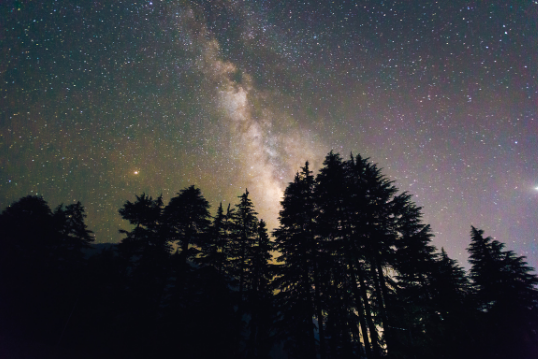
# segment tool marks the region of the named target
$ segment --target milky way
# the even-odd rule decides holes
[[[0,7],[0,208],[27,194],[40,194],[53,206],[80,200],[87,209],[87,221],[98,242],[119,241],[118,229],[128,227],[116,210],[142,192],[168,200],[187,185],[196,184],[215,209],[219,202],[236,204],[238,196],[248,187],[260,216],[276,227],[280,199],[287,184],[307,159],[314,170],[319,169],[327,152],[334,150],[346,158],[352,153],[372,158],[401,191],[410,192],[435,232],[434,244],[461,262],[466,262],[470,225],[477,226],[538,266],[538,67],[538,2],[390,1],[283,2],[279,1],[6,1]]]

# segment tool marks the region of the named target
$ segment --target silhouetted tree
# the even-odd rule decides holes
[[[285,191],[279,218],[280,227],[274,231],[275,241],[275,248],[279,254],[277,258],[276,276],[274,284],[277,291],[276,297],[277,303],[279,329],[283,338],[287,341],[286,346],[293,357],[316,357],[316,330],[313,319],[317,319],[320,337],[321,349],[321,358],[325,356],[325,345],[324,322],[321,303],[321,283],[319,271],[320,244],[317,240],[314,220],[315,216],[314,179],[306,163],[301,172],[296,175],[293,182],[289,184]]]
[[[316,232],[323,249],[319,268],[323,283],[322,287],[325,306],[327,312],[326,329],[328,353],[330,357],[351,357],[359,355],[360,349],[360,338],[357,327],[362,324],[361,328],[365,333],[367,322],[373,329],[372,313],[368,302],[363,302],[367,294],[363,267],[351,238],[352,230],[352,223],[350,218],[349,203],[350,189],[347,180],[347,166],[339,155],[332,152],[325,157],[324,164],[316,178],[315,196],[316,206]],[[362,335],[366,339],[365,348],[368,353],[370,349],[367,335]],[[377,337],[371,340],[377,344]]]
[[[53,214],[44,198],[36,196],[26,196],[13,203],[0,214],[0,290],[0,335],[20,336],[12,340],[33,340],[59,342],[69,321],[71,311],[78,299],[84,279],[85,258],[81,250],[94,240],[84,222],[84,208],[79,202],[66,207],[60,206]]]
[[[271,337],[272,324],[274,313],[272,288],[270,284],[273,276],[273,269],[270,263],[272,257],[271,253],[273,246],[269,238],[265,222],[261,219],[258,224],[256,240],[252,248],[252,272],[250,281],[251,283],[248,298],[248,308],[251,318],[248,326],[249,336],[247,340],[246,355],[247,358],[269,358],[269,354],[272,346]]]
[[[398,330],[388,326],[386,335],[390,336],[393,353],[413,353],[417,358],[421,357],[421,353],[431,349],[427,342],[431,333],[427,333],[428,325],[432,323],[434,314],[431,283],[433,272],[436,262],[435,249],[431,244],[432,233],[429,225],[423,224],[421,220],[422,216],[421,209],[409,200],[411,196],[406,193],[402,193],[394,199],[394,229],[397,233],[395,243],[395,251],[392,265],[396,272],[396,281],[394,296],[388,296],[387,300],[393,304],[389,316],[392,320],[389,324]]]
[[[306,348],[317,348],[313,339],[309,343],[307,333],[320,336],[321,354],[331,357],[358,357],[364,354],[368,358],[377,358],[384,355],[385,350],[398,352],[399,335],[392,334],[396,323],[404,321],[408,331],[411,327],[418,333],[424,332],[422,320],[434,313],[428,303],[430,278],[435,261],[434,248],[430,243],[432,235],[429,226],[422,223],[420,209],[412,203],[407,193],[397,194],[398,190],[381,172],[376,165],[359,156],[343,161],[339,155],[331,152],[327,156],[315,182],[306,167],[286,189],[280,220],[282,225],[274,232],[281,255],[279,261],[283,262],[275,283],[281,292],[276,295],[281,304],[294,297],[303,300],[294,314],[291,306],[282,305],[281,320],[288,310],[297,318],[285,322],[289,325],[313,325],[304,318],[318,318],[319,333],[302,328],[303,337],[295,340]],[[408,303],[407,310],[413,313],[405,317],[396,313]],[[298,313],[303,313],[302,320],[297,319]],[[322,343],[327,338],[326,352]],[[399,300],[400,294],[409,299]],[[302,353],[312,353],[303,348]]]
[[[530,272],[534,271],[525,261],[525,257],[515,255],[512,251],[504,251],[505,244],[488,237],[484,238],[483,231],[472,227],[471,234],[471,243],[468,249],[470,256],[471,269],[470,273],[475,292],[475,296],[478,309],[482,313],[483,329],[486,334],[485,338],[484,357],[497,358],[511,357],[526,358],[534,358],[538,350],[538,291],[535,287],[538,283],[538,277]]]
[[[201,246],[205,237],[207,231],[210,224],[209,204],[202,194],[200,190],[193,185],[180,191],[177,196],[172,198],[169,203],[164,209],[163,216],[163,223],[166,229],[167,234],[167,238],[173,242],[177,242],[180,250],[178,260],[177,274],[178,284],[178,290],[181,292],[184,285],[189,266],[188,261],[196,256],[200,252],[195,246]]]
[[[437,257],[429,277],[430,284],[429,288],[430,302],[427,306],[432,312],[424,325],[425,329],[424,335],[428,337],[427,348],[413,348],[413,352],[422,352],[424,358],[433,354],[440,358],[476,358],[479,354],[471,349],[476,346],[475,337],[478,330],[476,314],[471,303],[471,285],[464,269],[458,265],[457,261],[449,258],[443,247]],[[412,352],[408,347],[408,352]]]
[[[248,189],[244,194],[239,197],[240,201],[236,206],[232,221],[233,230],[232,234],[231,251],[231,265],[232,274],[238,279],[238,311],[241,317],[242,313],[245,296],[252,286],[252,272],[253,248],[256,242],[258,235],[258,225],[257,212],[255,212],[253,203],[249,196]]]
[[[120,230],[120,233],[126,234],[126,238],[123,239],[118,246],[119,251],[123,258],[131,265],[135,275],[142,275],[136,280],[145,280],[151,282],[164,280],[165,273],[167,269],[167,262],[170,251],[170,246],[163,230],[162,223],[163,202],[161,196],[154,200],[153,198],[143,193],[141,196],[136,196],[136,201],[133,203],[127,200],[123,207],[118,210],[121,216],[136,227],[131,231]]]
[[[216,215],[213,219],[213,223],[209,229],[208,234],[205,241],[202,245],[202,255],[199,261],[202,264],[211,266],[215,268],[219,274],[226,275],[226,270],[228,269],[229,255],[229,245],[230,241],[229,230],[229,216],[225,214],[221,202]]]

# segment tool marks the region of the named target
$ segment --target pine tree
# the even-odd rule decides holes
[[[199,251],[195,246],[202,246],[210,223],[209,204],[198,189],[193,185],[180,191],[177,196],[172,198],[169,203],[164,209],[163,214],[163,224],[166,234],[170,241],[177,243],[180,249],[178,260],[177,278],[178,280],[178,289],[181,293],[185,284],[186,276],[189,270],[189,261],[197,255]]]
[[[305,324],[300,333],[310,333],[308,320],[297,318],[300,312],[303,318],[318,318],[321,354],[331,357],[347,357],[362,356],[362,350],[368,359],[382,357],[385,350],[398,352],[398,336],[392,333],[394,325],[400,320],[418,323],[433,312],[427,306],[429,279],[435,261],[434,248],[430,245],[431,231],[428,225],[422,224],[420,209],[410,201],[410,196],[405,193],[397,195],[398,189],[381,172],[376,166],[360,156],[343,161],[339,155],[332,152],[327,155],[322,169],[314,182],[307,168],[286,189],[280,220],[282,225],[274,232],[282,264],[275,282],[281,291],[277,296],[279,302],[286,303],[291,297],[303,300],[297,307],[296,319],[286,320],[287,326]],[[403,302],[396,303],[398,280],[400,292],[409,294],[418,312],[408,317],[397,316],[398,309],[403,307]],[[308,335],[304,334],[303,338],[294,342],[316,349],[315,341],[308,341]],[[413,290],[421,296],[421,301],[414,298]],[[293,306],[280,304],[290,312]],[[281,319],[285,319],[286,311],[281,311]],[[325,349],[322,341],[328,338]],[[417,323],[416,332],[422,331]],[[306,353],[314,352],[304,349],[300,349]],[[389,275],[395,271],[399,276]]]
[[[136,197],[136,202],[126,201],[119,211],[121,216],[135,226],[131,231],[121,230],[119,231],[127,236],[118,245],[118,251],[123,262],[126,285],[126,291],[129,299],[124,304],[124,310],[127,316],[136,317],[138,321],[128,326],[123,335],[125,340],[144,336],[150,338],[155,334],[156,327],[155,322],[159,312],[170,270],[170,246],[163,230],[162,222],[163,206],[162,195],[155,199],[145,194]],[[151,340],[146,343],[137,343],[137,350],[150,350]]]
[[[90,248],[90,245],[94,240],[92,233],[88,228],[84,221],[86,217],[84,208],[80,202],[69,205],[65,207],[61,205],[56,208],[53,214],[53,219],[55,230],[58,234],[60,243],[59,242],[57,256],[63,258],[64,266],[72,270],[76,268],[80,269],[85,263],[83,250]]]
[[[205,242],[202,246],[202,255],[199,261],[202,264],[213,267],[219,274],[224,275],[224,273],[228,263],[228,254],[229,238],[226,227],[227,221],[227,217],[224,212],[221,202],[216,213],[216,215],[213,219],[213,223],[209,229],[207,237]]]
[[[231,259],[231,269],[232,273],[238,282],[238,313],[243,314],[245,297],[246,293],[251,289],[252,284],[250,280],[252,273],[253,250],[258,234],[258,225],[257,212],[255,212],[253,203],[249,196],[248,188],[243,195],[239,196],[240,201],[236,206],[232,221],[232,226]]]
[[[429,276],[431,300],[430,306],[433,312],[425,326],[425,335],[429,337],[429,349],[423,351],[430,355],[434,353],[441,358],[475,358],[478,354],[469,349],[475,347],[474,338],[477,331],[475,310],[470,304],[471,287],[465,271],[456,260],[449,258],[443,247],[436,257],[433,269]]]
[[[229,265],[230,273],[234,278],[237,291],[237,333],[242,333],[244,337],[244,356],[251,358],[267,358],[270,349],[269,332],[273,314],[272,303],[272,294],[269,282],[272,275],[272,269],[270,263],[272,246],[267,233],[265,222],[259,221],[247,189],[239,198],[240,200],[233,213],[229,208],[227,216],[231,217],[230,228],[231,239],[229,252],[231,256]],[[244,320],[248,325],[243,332]]]
[[[430,333],[426,333],[426,326],[431,322],[434,311],[432,304],[432,294],[431,277],[436,262],[435,249],[431,244],[432,233],[429,225],[423,224],[421,220],[422,215],[421,208],[417,206],[410,200],[411,196],[406,193],[402,193],[394,199],[395,219],[395,230],[398,234],[395,241],[395,250],[392,265],[396,272],[396,283],[394,295],[388,297],[393,305],[390,315],[393,326],[400,329],[388,331],[392,341],[392,352],[411,352],[418,353],[430,348],[426,342]]]
[[[128,220],[131,224],[136,226],[132,231],[120,230],[126,236],[118,246],[121,256],[135,269],[153,272],[165,270],[160,267],[167,261],[170,250],[170,246],[163,232],[162,223],[163,203],[161,195],[155,200],[144,193],[140,196],[136,196],[136,201],[133,203],[126,201],[122,208],[118,210],[123,219]]]
[[[84,221],[84,209],[80,202],[66,207],[61,206],[53,213],[45,200],[37,196],[26,196],[13,203],[0,214],[0,275],[2,279],[0,283],[0,331],[7,333],[20,333],[24,340],[49,340],[65,327],[65,308],[72,308],[81,289],[86,261],[82,251],[93,239]]]
[[[395,236],[393,221],[395,217],[394,212],[393,196],[397,191],[390,181],[385,178],[375,164],[371,164],[368,159],[359,155],[355,158],[351,157],[345,164],[348,194],[345,196],[346,200],[349,244],[347,250],[352,277],[356,277],[359,285],[358,291],[361,297],[372,345],[372,353],[368,355],[368,335],[364,335],[367,355],[376,358],[381,355],[381,343],[383,339],[390,349],[389,335],[392,331],[388,321],[387,308],[389,297],[389,280],[385,273],[385,269],[392,260]],[[378,325],[383,325],[385,337],[381,338],[377,331]],[[357,299],[359,309],[361,304]]]
[[[249,336],[247,346],[247,358],[269,358],[269,354],[271,347],[270,333],[274,309],[273,311],[272,290],[270,284],[273,274],[272,266],[270,263],[272,257],[271,253],[273,246],[269,238],[265,222],[260,220],[257,230],[257,238],[252,250],[252,270],[251,287],[249,295],[249,311],[251,315],[251,319],[249,323]]]
[[[470,256],[471,269],[470,273],[475,292],[477,307],[482,313],[485,346],[483,351],[491,357],[508,357],[531,358],[538,350],[538,291],[536,287],[538,283],[538,277],[530,272],[534,271],[525,261],[525,257],[515,255],[512,251],[504,251],[505,244],[488,237],[484,238],[483,231],[472,227],[471,232],[471,243],[468,249]]]
[[[316,178],[315,198],[316,202],[316,233],[323,248],[320,272],[324,286],[323,298],[327,309],[327,327],[326,334],[329,338],[327,351],[330,357],[351,357],[359,350],[360,343],[357,328],[360,322],[362,336],[367,356],[370,357],[370,341],[367,333],[374,328],[369,302],[363,302],[367,296],[364,272],[351,238],[352,228],[349,209],[350,189],[347,180],[347,166],[338,154],[332,152],[327,155],[322,168]],[[358,317],[354,313],[354,308],[358,312]],[[374,336],[375,346],[378,340]]]
[[[277,297],[280,331],[288,341],[287,345],[293,356],[316,358],[315,329],[313,318],[317,318],[321,347],[321,358],[325,356],[325,347],[324,320],[322,315],[319,270],[319,244],[316,240],[314,219],[315,215],[314,190],[314,179],[307,162],[300,173],[296,175],[294,180],[286,189],[282,203],[283,208],[279,215],[280,227],[274,231],[275,241],[275,248],[280,254],[277,261],[275,285],[278,292]]]

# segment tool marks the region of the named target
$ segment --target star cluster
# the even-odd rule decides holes
[[[412,193],[435,233],[434,245],[445,248],[450,255],[464,263],[471,225],[478,226],[538,266],[538,117],[538,2],[398,1],[167,1],[8,1],[1,6],[0,33],[0,199],[1,208],[27,194],[41,194],[52,206],[81,200],[88,213],[87,221],[98,242],[119,241],[117,230],[128,226],[117,213],[122,204],[143,192],[168,199],[185,187],[195,183],[212,204],[234,202],[247,187],[261,216],[274,228],[283,190],[307,159],[316,170],[331,149],[347,157],[351,151],[372,158],[401,190]]]

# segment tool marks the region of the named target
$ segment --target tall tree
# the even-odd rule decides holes
[[[252,272],[253,248],[256,242],[258,235],[258,225],[257,212],[255,212],[253,203],[249,196],[248,188],[243,195],[239,196],[240,201],[236,206],[232,221],[233,225],[231,248],[231,267],[232,273],[238,281],[238,311],[242,316],[244,307],[245,295],[250,289]]]
[[[512,251],[504,251],[505,244],[488,237],[483,237],[483,230],[472,227],[471,232],[471,243],[468,249],[470,256],[471,269],[470,274],[476,294],[475,296],[478,308],[483,314],[484,330],[487,334],[484,351],[491,357],[498,358],[509,356],[523,358],[532,358],[538,351],[538,291],[536,287],[538,283],[538,277],[530,272],[534,271],[525,261],[525,257],[515,255]]]
[[[228,223],[228,214],[225,214],[221,202],[210,228],[209,228],[206,240],[202,245],[202,255],[199,261],[201,264],[208,265],[214,268],[219,274],[224,275],[228,266],[229,256],[229,243],[230,239],[228,231],[229,224]]]
[[[163,231],[162,220],[163,206],[162,195],[155,199],[145,194],[136,197],[136,202],[126,201],[119,211],[121,216],[135,226],[131,231],[119,230],[127,236],[118,245],[118,250],[126,268],[125,275],[127,283],[126,291],[129,299],[124,304],[126,316],[137,317],[137,322],[129,324],[125,323],[122,340],[129,341],[143,336],[150,339],[146,342],[137,342],[134,347],[135,352],[149,353],[156,334],[156,319],[158,315],[169,275],[170,263],[170,246],[168,239]]]
[[[370,350],[370,339],[367,332],[374,327],[368,301],[364,304],[364,300],[367,296],[364,272],[359,272],[363,267],[358,261],[359,257],[353,247],[350,236],[352,231],[348,208],[350,191],[346,176],[347,167],[340,155],[332,152],[326,156],[324,164],[316,178],[315,196],[316,206],[316,233],[323,249],[323,254],[320,269],[325,284],[323,295],[327,310],[327,335],[330,339],[327,344],[330,357],[351,357],[360,344],[359,336],[355,334],[357,326],[360,322],[362,335],[367,356],[371,357]],[[358,317],[354,314],[353,309],[357,309]],[[377,338],[374,338],[375,343],[377,346]]]
[[[193,185],[180,191],[177,196],[172,198],[169,203],[164,209],[163,216],[163,224],[168,236],[172,242],[176,242],[181,250],[179,255],[178,278],[178,288],[180,292],[185,284],[185,277],[188,271],[188,261],[194,257],[198,252],[196,248],[190,246],[201,246],[206,235],[210,222],[209,205],[208,201],[204,198],[199,189]]]
[[[428,319],[425,324],[425,335],[429,337],[429,348],[422,351],[424,357],[431,356],[433,352],[440,358],[478,358],[478,353],[470,349],[475,346],[474,337],[479,330],[476,325],[476,314],[470,302],[471,289],[469,280],[464,269],[460,266],[456,260],[449,258],[443,247],[437,257],[429,277],[430,283],[429,291],[431,295],[430,306],[432,312],[430,318],[421,318]],[[421,349],[414,347],[415,352]]]
[[[394,229],[397,234],[395,242],[395,250],[392,261],[392,265],[396,272],[395,294],[385,299],[393,304],[389,316],[393,321],[389,323],[388,334],[392,340],[392,352],[412,352],[417,353],[431,347],[425,344],[426,338],[431,333],[426,333],[426,325],[430,323],[433,315],[431,278],[436,262],[435,248],[431,244],[432,235],[430,226],[422,223],[422,217],[421,208],[417,206],[410,200],[411,196],[403,192],[392,201],[395,216]],[[392,330],[391,326],[401,329]]]
[[[278,295],[282,301],[295,290],[295,296],[305,301],[299,306],[304,318],[309,316],[318,319],[321,348],[323,339],[327,337],[326,354],[330,357],[343,357],[362,356],[362,350],[367,358],[383,357],[385,350],[397,352],[397,345],[393,340],[393,317],[400,305],[391,302],[395,297],[398,280],[407,289],[413,284],[424,299],[421,304],[427,303],[428,276],[435,261],[429,226],[422,223],[420,209],[410,201],[410,197],[407,193],[397,194],[398,190],[381,172],[377,166],[359,155],[344,162],[338,154],[330,152],[314,182],[307,168],[286,189],[280,220],[282,225],[275,232],[277,246],[281,253],[280,275],[275,282],[282,291]],[[303,327],[303,333],[311,333]],[[305,335],[303,343],[308,343]],[[301,323],[296,320],[288,323]]]
[[[320,244],[317,240],[314,220],[315,216],[314,179],[307,162],[300,172],[295,177],[293,182],[286,188],[279,217],[280,227],[274,231],[275,241],[275,248],[279,254],[277,261],[275,287],[278,292],[277,297],[280,327],[288,341],[287,345],[293,355],[298,357],[303,356],[315,358],[316,354],[316,335],[313,318],[317,318],[321,348],[321,357],[325,357],[325,343],[324,322],[321,303],[321,283],[319,271]]]
[[[271,253],[273,246],[268,234],[265,222],[261,219],[258,224],[256,241],[252,249],[252,265],[251,286],[248,297],[249,299],[249,310],[251,317],[249,324],[249,334],[246,357],[251,358],[269,358],[269,354],[272,345],[270,335],[272,321],[274,314],[272,297],[273,297],[272,289],[270,284],[273,274],[273,269],[270,263],[272,257]]]

